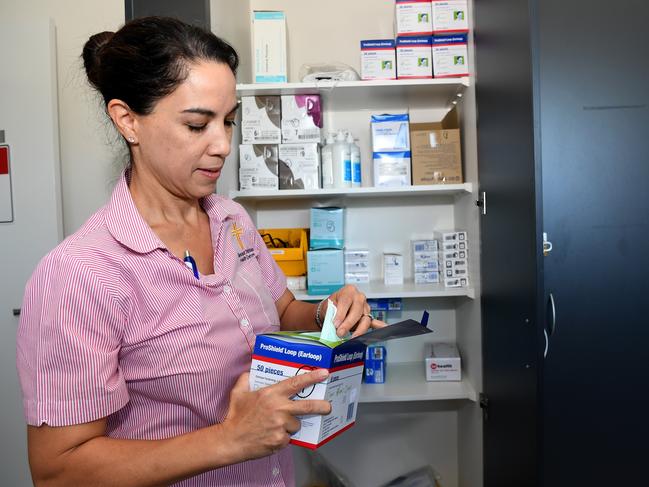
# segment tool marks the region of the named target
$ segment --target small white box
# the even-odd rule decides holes
[[[279,144],[281,141],[281,119],[280,96],[245,96],[241,98],[241,106],[242,114],[241,116],[242,144]]]
[[[320,185],[320,158],[319,145],[316,143],[302,143],[300,144],[281,144],[279,147],[279,189],[319,189]]]
[[[287,284],[287,288],[292,291],[302,291],[306,290],[307,286],[306,276],[286,276]]]
[[[444,279],[444,283],[445,287],[452,288],[454,288],[467,287],[469,283],[468,278],[464,278],[454,277],[449,278],[445,277]]]
[[[397,37],[407,35],[411,36],[424,35],[431,35],[433,26],[432,23],[432,9],[430,0],[396,0],[395,5],[395,34]]]
[[[369,272],[345,272],[345,284],[368,284],[370,281]]]
[[[359,261],[369,263],[369,250],[365,249],[345,249],[344,252],[345,262],[355,262]]]
[[[414,272],[417,273],[440,272],[440,268],[439,261],[435,260],[427,260],[423,261],[419,260],[415,260],[414,265]]]
[[[403,257],[401,254],[391,253],[384,253],[384,285],[402,285],[404,281],[403,262]]]
[[[443,260],[466,259],[468,254],[468,250],[451,250],[449,251],[445,251],[443,254]]]
[[[415,262],[420,261],[429,261],[433,260],[438,261],[440,257],[440,253],[437,251],[418,251],[420,252],[415,251],[413,254],[413,258]]]
[[[427,381],[461,381],[461,360],[459,352],[455,344],[447,343],[438,343],[434,344],[427,344],[425,354],[425,372]]]
[[[460,77],[469,75],[467,40],[467,34],[454,34],[456,35],[439,36],[433,37],[432,55],[433,57],[433,74],[435,78]]]
[[[350,261],[346,259],[345,262],[345,268],[346,272],[354,273],[357,272],[368,272],[369,266],[369,261]]]
[[[467,0],[451,0],[449,1],[436,1],[432,2],[432,30],[434,34],[457,33],[468,32],[467,4]]]
[[[242,144],[239,148],[239,155],[240,161],[239,176],[240,190],[261,189],[278,189],[278,145],[252,145]]]
[[[431,271],[427,272],[414,272],[414,280],[415,284],[431,284],[440,282],[440,273],[435,271]]]
[[[398,79],[429,79],[433,77],[432,64],[432,37],[428,36],[420,36],[416,37],[401,37],[397,39],[396,45],[397,67],[397,75]]]
[[[413,252],[428,252],[439,251],[440,249],[439,245],[439,241],[435,239],[420,239],[416,240],[411,241]]]
[[[445,242],[442,244],[443,250],[444,252],[453,251],[467,251],[468,249],[468,243],[465,241],[448,241],[450,242]]]
[[[456,268],[450,267],[452,268],[445,268],[444,271],[444,277],[448,279],[451,278],[466,278],[468,275],[468,269],[464,268]]]
[[[288,81],[287,64],[287,48],[286,19],[284,11],[252,11],[252,23],[253,77],[255,83],[284,83]]]
[[[361,50],[361,78],[364,80],[379,80],[396,79],[396,65],[395,42],[392,38],[382,40],[362,40],[360,44]]]
[[[468,235],[466,231],[458,231],[452,230],[454,231],[438,231],[434,233],[442,242],[446,242],[467,241],[468,239]]]
[[[468,260],[466,259],[445,259],[444,262],[444,267],[447,268],[467,268],[468,264]]]
[[[411,185],[411,159],[408,152],[373,152],[373,181],[375,187],[402,187]]]
[[[282,143],[290,143],[321,142],[322,114],[322,109],[320,95],[315,94],[311,95],[281,95],[281,121]]]

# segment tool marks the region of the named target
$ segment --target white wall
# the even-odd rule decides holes
[[[120,0],[23,0],[15,2],[4,1],[0,3],[0,16],[51,17],[56,27],[58,92],[64,233],[68,235],[76,230],[94,211],[105,203],[111,192],[113,183],[119,173],[121,161],[124,157],[114,147],[115,134],[102,110],[99,100],[88,85],[80,56],[84,44],[92,34],[106,30],[115,31],[124,22],[124,2]]]

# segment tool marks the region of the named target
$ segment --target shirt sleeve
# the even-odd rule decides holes
[[[44,423],[53,426],[64,426],[89,422],[105,417],[122,408],[129,400],[125,380],[118,363],[125,312],[121,307],[123,300],[119,299],[119,278],[115,278],[114,270],[93,264],[92,259],[73,259],[69,256],[58,253],[49,255],[40,263],[26,287],[17,337],[17,365],[23,396],[23,405],[28,425],[38,426]]]

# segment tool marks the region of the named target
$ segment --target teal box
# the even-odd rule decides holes
[[[307,293],[310,295],[329,295],[344,286],[344,256],[342,250],[311,250],[307,252],[307,281],[308,285]]]
[[[344,209],[337,207],[324,207],[322,208],[311,208],[310,219],[310,241],[309,248],[312,250],[325,249],[344,249]]]

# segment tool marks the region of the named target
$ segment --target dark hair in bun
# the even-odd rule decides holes
[[[115,33],[103,32],[91,36],[84,46],[82,55],[89,82],[100,92],[106,104],[112,99],[119,99],[128,104],[131,109],[137,113],[146,115],[151,112],[157,101],[174,91],[177,86],[185,80],[189,72],[189,64],[203,60],[224,63],[235,73],[239,62],[236,52],[229,44],[209,31],[190,25],[176,19],[164,17],[146,17],[130,21]]]

